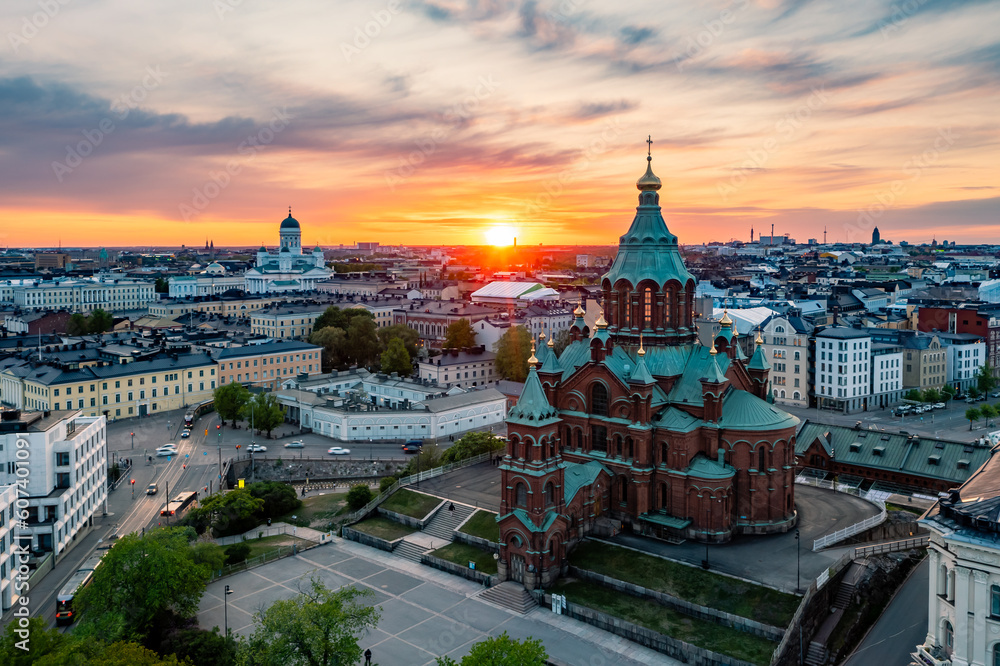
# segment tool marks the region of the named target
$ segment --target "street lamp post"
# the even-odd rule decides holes
[[[800,557],[801,547],[800,530],[797,528],[795,532],[797,563],[797,580],[796,591],[799,591],[801,589],[800,580]]]
[[[135,435],[134,431],[132,432],[130,432],[131,438],[131,448],[134,449],[134,437]]]
[[[233,593],[228,584],[225,586],[224,603],[224,619],[225,635],[227,639],[229,638],[228,625],[228,596]]]

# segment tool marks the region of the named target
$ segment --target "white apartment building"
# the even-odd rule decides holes
[[[945,382],[961,391],[977,385],[976,375],[987,360],[987,349],[985,340],[981,337],[973,334],[960,334],[936,333],[945,353],[946,366],[945,371]]]
[[[928,630],[924,641],[911,656],[920,666],[991,666],[1000,663],[1000,548],[996,539],[1000,515],[1000,456],[994,455],[962,486],[937,503],[919,522],[930,530],[929,548]]]
[[[14,551],[15,539],[18,535],[15,529],[15,504],[17,496],[16,486],[12,485],[0,485],[0,612],[4,612],[11,608],[16,598],[14,593],[15,577],[18,567],[21,563]]]
[[[37,555],[52,551],[58,557],[85,528],[91,526],[93,515],[104,510],[107,481],[106,419],[102,416],[86,418],[78,411],[23,412],[19,410],[0,411],[0,486],[17,482],[21,483],[19,494],[28,502],[24,527],[19,528],[19,536],[29,535],[32,552]]]
[[[871,395],[871,336],[863,330],[844,327],[829,327],[816,334],[815,370],[816,393],[820,408],[850,413],[868,409]]]
[[[808,338],[813,328],[798,317],[773,316],[766,320],[761,329],[764,352],[771,365],[771,387],[776,403],[804,407],[809,407],[809,377]],[[739,331],[746,334],[750,331]]]
[[[469,388],[493,383],[498,378],[495,373],[495,353],[480,351],[473,352],[461,351],[452,351],[418,363],[418,377],[435,383],[440,386],[448,388],[455,386],[462,388]]]
[[[871,347],[871,392],[872,398],[869,409],[880,409],[892,406],[901,401],[903,396],[902,370],[903,354],[901,347],[893,345],[873,343]]]
[[[168,278],[169,298],[180,298],[196,296],[218,295],[235,288],[245,292],[246,284],[244,275],[227,276],[212,274],[204,274],[188,276],[177,276]]]

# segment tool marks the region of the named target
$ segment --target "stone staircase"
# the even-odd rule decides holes
[[[823,666],[827,663],[828,657],[828,652],[822,644],[814,642],[810,642],[803,663],[807,666]]]
[[[845,578],[839,586],[832,605],[836,609],[845,609],[850,605],[855,589],[854,583],[849,581]]]
[[[426,548],[414,543],[409,542],[404,539],[396,547],[392,552],[397,555],[403,558],[417,563],[421,563],[421,556],[428,551]]]
[[[538,605],[533,596],[519,583],[507,581],[486,590],[478,595],[482,599],[522,615],[533,609]]]
[[[461,504],[455,504],[455,511],[449,511],[446,503],[435,515],[422,531],[427,534],[444,540],[449,543],[453,540],[453,530],[473,513],[477,510],[473,507],[468,506]]]

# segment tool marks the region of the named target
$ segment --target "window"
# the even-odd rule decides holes
[[[591,428],[591,450],[603,452],[607,453],[607,430],[605,426],[593,425]]]
[[[765,471],[767,469],[766,460],[766,451],[763,445],[758,447],[758,471],[761,472]]]
[[[554,485],[550,482],[545,485],[544,493],[546,506],[550,506],[555,503],[554,496]]]
[[[1000,618],[1000,585],[991,585],[991,600],[990,613],[992,617]]]
[[[527,503],[527,489],[524,483],[519,482],[516,487],[515,492],[515,505],[519,507],[526,507]]]
[[[608,392],[606,387],[600,383],[595,383],[591,390],[591,413],[600,416],[608,416]]]
[[[652,293],[650,288],[646,288],[644,291],[644,328],[652,328]]]

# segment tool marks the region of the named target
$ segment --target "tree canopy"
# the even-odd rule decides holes
[[[210,528],[215,536],[225,536],[243,533],[258,525],[263,515],[265,500],[254,496],[249,488],[237,488],[224,493],[216,493],[206,498],[199,507],[190,510],[181,523],[191,526],[200,534]]]
[[[489,432],[468,432],[444,452],[440,461],[442,465],[466,459],[484,453],[498,451],[504,448],[504,442]]]
[[[970,431],[972,430],[973,422],[977,420],[982,417],[981,411],[975,407],[971,407],[965,410],[965,417],[970,423]]]
[[[113,324],[113,316],[102,309],[97,309],[92,312],[90,316],[86,316],[81,313],[75,313],[71,315],[67,323],[67,334],[73,336],[92,334],[100,334],[112,328]]]
[[[497,666],[546,666],[548,655],[541,641],[530,637],[522,641],[511,638],[505,630],[501,635],[490,637],[473,645],[469,653],[458,663],[448,656],[437,659],[437,666]]]
[[[402,377],[409,377],[413,368],[410,356],[403,341],[399,338],[392,338],[389,343],[387,350],[381,354],[381,370],[385,373],[391,373],[396,372]]]
[[[242,419],[251,423],[256,431],[266,431],[269,437],[273,429],[284,423],[285,407],[280,404],[275,393],[269,392],[262,392],[254,395],[248,401],[242,411]]]
[[[411,359],[417,358],[419,351],[419,335],[417,331],[403,324],[398,324],[384,327],[378,329],[377,334],[383,347],[387,349],[392,339],[400,339],[403,343],[408,354]]]
[[[241,415],[251,396],[248,390],[241,384],[237,382],[231,382],[217,387],[213,392],[214,407],[224,426],[227,419],[234,423]]]
[[[322,368],[324,372],[329,372],[335,368],[345,366],[347,358],[346,353],[346,332],[341,328],[331,326],[314,330],[309,339],[310,343],[323,347]]]
[[[471,325],[468,319],[462,318],[450,324],[447,329],[445,341],[443,345],[444,348],[468,348],[476,346],[476,334]]]
[[[254,618],[258,625],[251,637],[239,646],[239,662],[247,666],[314,666],[332,664],[342,665],[355,664],[363,659],[359,639],[376,626],[381,616],[380,609],[363,603],[375,595],[369,590],[362,590],[352,587],[343,587],[335,591],[330,590],[315,576],[300,594],[294,598],[275,601],[271,606],[255,613]]]
[[[501,378],[513,381],[522,382],[526,379],[528,370],[527,361],[531,354],[532,336],[526,328],[519,326],[511,326],[503,335],[495,345],[496,356],[495,361],[496,372]]]
[[[977,388],[984,394],[990,392],[993,388],[997,386],[998,380],[993,375],[994,368],[987,362],[980,367],[976,374]]]
[[[373,315],[369,311],[362,308],[346,308],[342,309],[337,306],[330,306],[324,312],[314,323],[313,330],[316,331],[329,327],[339,328],[346,331],[354,318],[361,317],[373,319]]]
[[[378,362],[381,351],[381,344],[378,338],[376,325],[373,319],[369,317],[356,317],[352,318],[346,332],[347,336],[346,342],[349,359],[359,366],[368,366]]]
[[[97,637],[107,641],[130,640],[144,636],[150,629],[157,618],[171,612],[186,617],[194,615],[210,574],[209,568],[193,561],[188,544],[192,530],[177,527],[153,530],[143,536],[133,533],[120,538],[105,556],[90,585],[80,592],[73,604],[81,615],[77,633]]]

